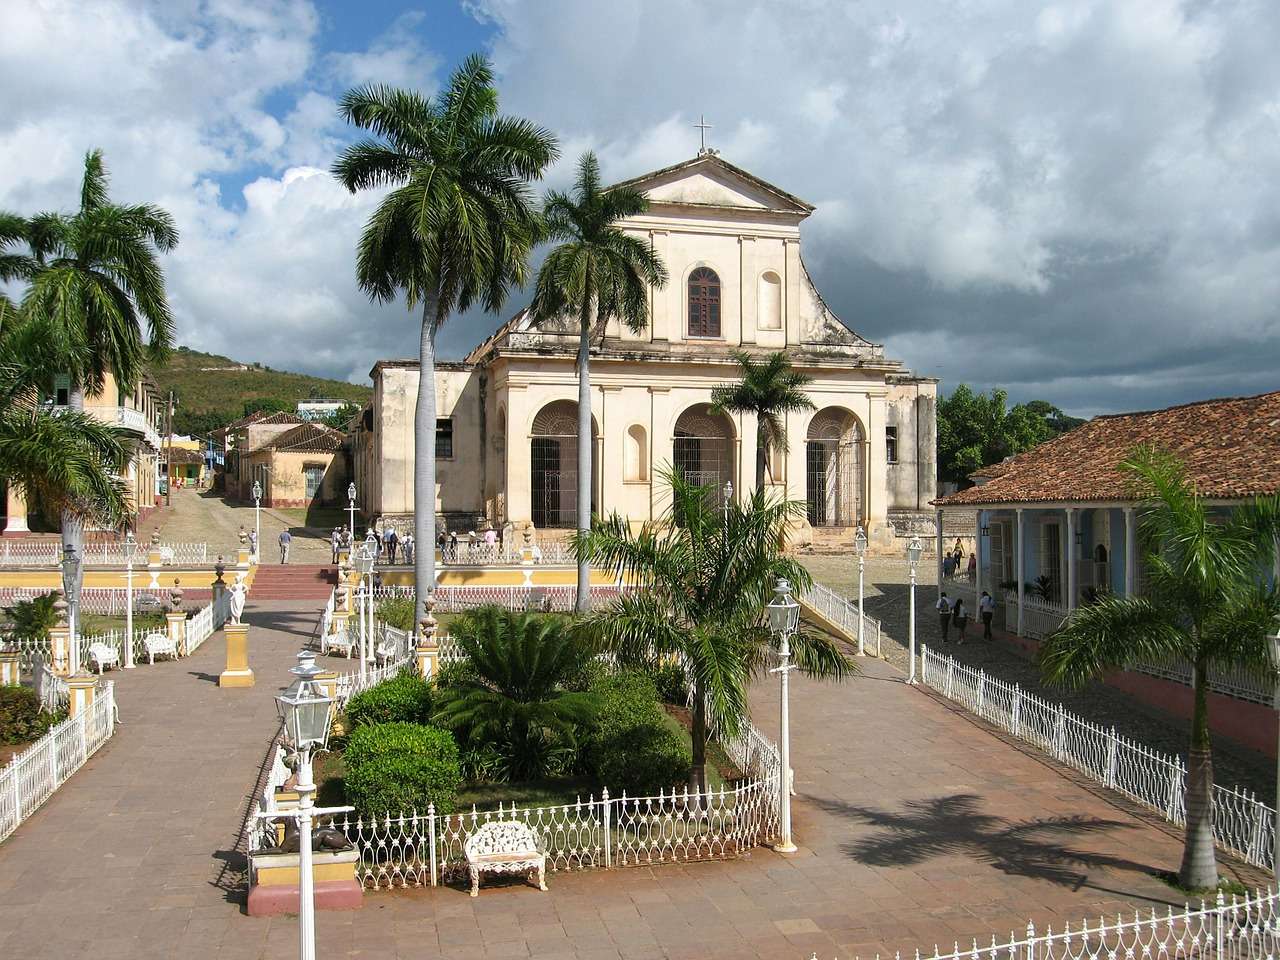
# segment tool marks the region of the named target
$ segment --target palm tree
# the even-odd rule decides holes
[[[575,317],[580,331],[576,364],[579,382],[577,454],[577,529],[583,535],[591,526],[591,480],[593,474],[589,359],[593,336],[603,337],[609,319],[617,318],[636,334],[646,329],[649,288],[666,284],[667,272],[650,244],[619,229],[619,222],[647,210],[648,200],[641,192],[626,188],[602,189],[596,155],[588,151],[580,160],[573,195],[549,191],[542,212],[550,239],[564,241],[549,253],[539,272],[530,311],[534,325]],[[584,560],[578,564],[576,609],[584,613],[590,606],[589,566]]]
[[[618,572],[634,589],[580,620],[580,629],[621,662],[651,667],[674,657],[683,662],[691,680],[693,764],[689,789],[706,790],[706,755],[709,725],[727,735],[736,735],[748,712],[747,688],[766,669],[777,644],[763,616],[777,579],[786,578],[801,591],[813,582],[803,565],[781,551],[788,522],[803,514],[804,502],[781,500],[759,489],[743,502],[714,507],[710,488],[689,484],[678,471],[662,471],[673,492],[669,515],[634,532],[625,517],[615,514],[573,540],[578,557]],[[791,642],[797,665],[809,675],[842,679],[855,668],[827,636],[801,632]]]
[[[768,454],[772,448],[787,452],[787,443],[783,416],[787,413],[814,409],[814,405],[803,390],[814,378],[794,370],[783,352],[775,352],[758,361],[745,351],[739,351],[734,354],[741,371],[741,379],[736,383],[720,385],[713,389],[711,409],[716,412],[755,413],[757,420],[756,487],[763,490],[767,470],[771,473]]]
[[[595,712],[595,695],[565,690],[564,683],[581,670],[588,653],[570,634],[563,617],[510,611],[492,605],[466,613],[451,627],[451,635],[466,652],[468,669],[440,688],[434,722],[457,732],[471,749],[490,747],[499,751],[510,779],[525,780],[545,776],[558,746],[576,749],[576,729],[590,722]]]
[[[376,302],[392,302],[403,292],[410,311],[421,305],[420,374],[415,418],[414,537],[420,548],[415,555],[415,625],[422,620],[426,595],[434,583],[436,398],[435,391],[435,337],[451,314],[478,303],[491,312],[501,308],[510,287],[526,281],[528,252],[540,236],[540,222],[528,195],[528,186],[558,154],[552,133],[523,119],[500,116],[492,69],[483,56],[472,55],[454,73],[447,87],[436,99],[381,85],[350,90],[341,99],[341,113],[349,122],[374,134],[346,148],[333,165],[333,173],[349,191],[391,188],[365,226],[357,250],[357,278],[363,290]]]
[[[171,215],[153,204],[115,204],[108,197],[108,180],[100,149],[86,153],[79,208],[75,214],[43,213],[29,220],[25,236],[31,248],[30,285],[23,299],[23,313],[48,335],[61,364],[47,369],[65,369],[70,376],[69,405],[73,415],[84,410],[85,391],[100,392],[109,373],[122,391],[132,391],[150,361],[162,359],[172,345],[174,327],[157,253],[171,251],[179,238]],[[83,522],[92,505],[62,504],[62,538],[64,546],[81,552]]]
[[[1218,881],[1213,839],[1213,772],[1207,698],[1210,670],[1245,666],[1270,677],[1267,634],[1272,630],[1280,605],[1275,587],[1266,587],[1263,573],[1280,527],[1280,499],[1273,497],[1242,506],[1221,517],[1198,496],[1194,485],[1176,459],[1150,448],[1136,451],[1123,465],[1144,500],[1140,526],[1146,572],[1142,597],[1106,597],[1079,609],[1040,648],[1040,667],[1047,680],[1077,687],[1110,669],[1122,669],[1133,662],[1179,657],[1192,664],[1194,701],[1187,772],[1185,845],[1179,873],[1180,884],[1191,889],[1215,888]]]

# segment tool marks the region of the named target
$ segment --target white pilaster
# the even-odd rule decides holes
[[[1077,568],[1075,535],[1076,525],[1076,508],[1065,508],[1066,520],[1065,550],[1066,562],[1066,608],[1069,613],[1075,609],[1077,593]]]
[[[943,511],[939,508],[936,512],[936,576],[938,599],[940,599],[943,588],[943,555],[945,547],[945,540],[943,526]]]
[[[1019,636],[1023,635],[1024,616],[1025,570],[1023,542],[1024,538],[1024,508],[1016,508],[1016,538],[1017,604],[1017,632]]]
[[[1137,591],[1136,572],[1136,533],[1135,512],[1133,507],[1124,507],[1125,527],[1125,552],[1124,557],[1125,569],[1125,594],[1130,597],[1135,596]]]

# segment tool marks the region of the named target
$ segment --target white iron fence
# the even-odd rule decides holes
[[[924,646],[921,655],[921,682],[997,727],[1049,753],[1057,761],[1155,811],[1177,826],[1185,826],[1186,767],[1181,759],[1151,749],[1069,713],[1061,704],[1054,704]],[[1215,785],[1213,792],[1215,841],[1224,849],[1255,866],[1271,870],[1277,813],[1247,791]]]
[[[14,757],[9,765],[0,771],[0,840],[6,838],[91,756],[114,733],[115,717],[114,686],[110,681],[98,686],[94,700],[89,709],[56,725],[31,747]]]
[[[0,542],[0,567],[28,566],[49,567],[60,563],[62,559],[62,547],[60,541],[48,539],[30,540],[11,539]],[[208,544],[201,542],[184,542],[162,543],[155,547],[145,542],[138,542],[133,560],[135,569],[146,569],[149,553],[153,549],[158,553],[161,565],[188,564],[208,564]],[[125,566],[127,561],[125,540],[103,540],[84,542],[81,552],[82,561],[87,565]]]
[[[503,585],[499,586],[483,585],[439,586],[434,590],[435,613],[455,613],[488,605],[497,605],[512,610],[526,610],[564,612],[573,610],[576,599],[576,586],[568,584],[543,586]],[[625,591],[620,585],[591,585],[591,602],[594,608],[610,603]],[[375,601],[395,597],[413,597],[416,593],[412,586],[377,586],[374,590]]]
[[[1260,890],[1251,895],[1235,896],[1228,902],[1221,892],[1213,905],[1188,906],[1176,913],[1169,906],[1162,915],[1154,907],[1146,917],[1136,910],[1131,920],[1120,916],[1110,923],[1102,918],[1092,924],[1087,920],[1054,933],[1052,928],[1037,936],[1034,924],[1029,923],[1024,937],[998,942],[993,936],[989,944],[975,941],[968,948],[956,943],[953,952],[925,954],[916,951],[915,960],[1044,960],[1173,960],[1177,958],[1201,958],[1205,960],[1258,960],[1280,956],[1280,893]]]
[[[439,551],[441,564],[456,566],[482,566],[521,565],[525,559],[523,544],[507,542],[488,544],[481,541],[473,543],[461,540],[456,543],[449,542]],[[541,544],[534,543],[530,548],[530,559],[534,564],[549,565],[576,565],[576,558],[567,542],[552,541]]]
[[[83,588],[80,597],[80,611],[87,613],[110,615],[123,615],[128,607],[128,591],[122,588]],[[159,611],[164,609],[169,593],[168,588],[140,588],[135,585],[133,592],[134,613]],[[20,602],[33,600],[56,591],[52,588],[30,588],[9,587],[0,589],[0,607],[12,606]],[[135,575],[135,584],[145,580],[145,572]]]
[[[822,584],[815,582],[800,598],[802,602],[815,610],[829,621],[839,626],[851,637],[857,637],[859,616],[863,622],[863,641],[865,650],[873,650],[878,658],[881,653],[881,626],[880,622],[860,612],[857,603],[849,600]]]

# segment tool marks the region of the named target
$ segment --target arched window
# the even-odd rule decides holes
[[[624,460],[624,479],[628,481],[646,481],[648,477],[648,454],[646,432],[644,427],[639,424],[632,424],[627,430]]]
[[[692,338],[719,338],[721,334],[721,317],[720,308],[721,290],[719,276],[711,269],[704,267],[699,267],[690,274],[688,282],[688,336]]]

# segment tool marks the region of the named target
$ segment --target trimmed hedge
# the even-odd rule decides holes
[[[433,802],[437,813],[447,813],[453,810],[458,789],[462,781],[457,744],[448,732],[433,727],[401,722],[362,725],[352,732],[344,752],[345,769],[344,788],[348,801],[364,815],[379,815],[417,812],[424,813]]]
[[[654,681],[649,676],[632,671],[601,678],[592,690],[599,695],[600,703],[595,722],[583,745],[583,759],[589,771],[616,795],[624,791],[631,796],[651,795],[687,781],[692,763],[691,747],[688,741],[665,720]]]
[[[46,733],[56,719],[54,715],[43,712],[39,698],[33,689],[19,686],[0,686],[0,744],[17,744],[37,739]]]
[[[412,596],[395,596],[385,598],[378,603],[376,609],[376,615],[379,620],[394,628],[413,633],[415,629],[414,614],[415,602]]]
[[[412,671],[405,671],[351,698],[345,708],[349,729],[375,724],[381,724],[398,722],[424,724],[429,722],[432,709],[432,691],[429,682]]]

